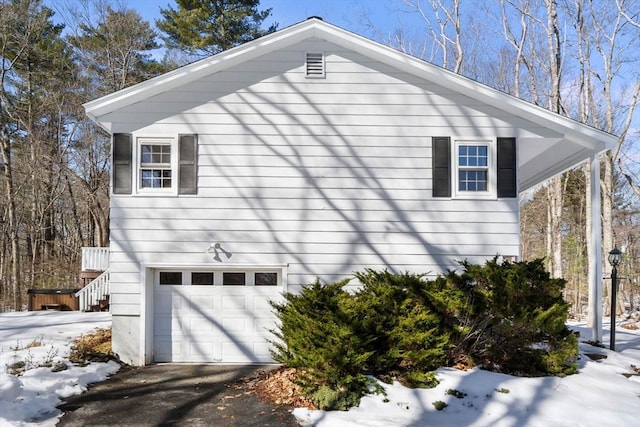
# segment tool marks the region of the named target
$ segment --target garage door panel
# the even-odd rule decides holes
[[[258,342],[254,343],[254,352],[257,358],[261,361],[265,361],[268,363],[272,362],[270,351],[269,352],[270,347],[267,341],[262,342]]]
[[[281,288],[273,286],[208,286],[188,285],[176,286],[155,284],[154,289],[154,359],[159,362],[232,363],[272,363],[268,340],[273,338],[269,330],[275,328],[277,319],[268,300],[281,300]]]
[[[235,363],[245,362],[262,363],[266,363],[271,362],[270,356],[267,360],[264,355],[256,354],[255,342],[251,341],[224,341],[222,344],[222,356],[223,360]]]
[[[269,302],[266,298],[268,298],[269,297],[256,296],[252,298],[251,304],[254,311],[259,312],[271,312],[272,308]]]
[[[188,344],[189,354],[192,358],[198,361],[213,361],[216,357],[216,343],[211,341],[197,341],[191,340]]]
[[[172,310],[172,297],[171,293],[156,293],[154,303],[157,311],[163,313],[170,313]]]
[[[220,303],[216,304],[216,297],[213,295],[191,295],[190,308],[192,308],[207,312],[214,312],[220,310],[219,304]]]
[[[250,335],[253,333],[249,327],[250,323],[245,317],[231,316],[224,316],[222,320],[222,324],[223,328],[227,333],[235,335]]]
[[[245,295],[233,294],[235,295],[223,295],[221,299],[222,303],[221,310],[226,313],[231,312],[237,312],[244,313],[248,311],[247,301]]]
[[[276,320],[273,315],[269,318],[258,318],[254,320],[254,330],[257,332],[270,337],[269,330],[276,328],[277,324]]]
[[[206,316],[191,315],[186,317],[189,319],[190,327],[190,331],[194,333],[199,332],[214,332],[220,329],[219,325],[219,321],[212,317]]]
[[[155,345],[156,349],[155,357],[156,361],[160,362],[164,362],[177,361],[183,359],[184,356],[183,351],[184,347],[184,343],[174,337],[174,339],[156,339]]]
[[[165,315],[156,315],[154,325],[154,333],[161,335],[169,335],[178,333],[186,331],[183,320],[178,317],[169,316]]]

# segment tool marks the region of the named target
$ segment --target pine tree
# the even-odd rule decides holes
[[[189,54],[201,57],[212,55],[260,37],[276,30],[278,24],[274,24],[265,30],[260,28],[261,24],[271,13],[271,8],[262,11],[258,10],[259,0],[177,0],[177,10],[170,7],[160,10],[163,19],[156,21],[157,27],[167,35],[163,38],[168,48],[186,50]]]
[[[79,25],[80,35],[69,37],[70,42],[76,49],[80,64],[92,78],[93,92],[87,95],[92,98],[124,88],[152,77],[168,70],[163,68],[152,58],[151,51],[160,47],[155,40],[156,34],[147,21],[142,20],[141,16],[133,9],[126,9],[116,10],[108,6],[101,16],[97,24],[83,23]]]

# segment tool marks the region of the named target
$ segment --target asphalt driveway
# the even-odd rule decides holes
[[[139,368],[124,368],[108,380],[94,385],[84,394],[70,398],[60,408],[64,413],[57,426],[244,426],[277,427],[298,426],[294,416],[284,407],[275,407],[261,401],[255,394],[248,392],[247,388],[240,379],[251,375],[260,369],[270,369],[264,366],[241,366],[158,364]]]

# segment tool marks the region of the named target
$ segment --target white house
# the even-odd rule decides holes
[[[615,137],[578,123],[329,24],[315,17],[283,30],[86,104],[87,115],[113,136],[110,263],[113,348],[126,362],[139,365],[155,361],[247,363],[271,362],[266,339],[275,321],[268,301],[320,278],[324,282],[347,277],[366,267],[436,274],[458,266],[457,260],[480,262],[496,256],[519,257],[519,194],[586,159],[591,159],[594,178],[598,173],[598,154],[615,144]]]

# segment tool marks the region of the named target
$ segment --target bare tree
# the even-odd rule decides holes
[[[435,55],[439,54],[440,58],[439,62],[442,66],[451,70],[456,73],[461,73],[463,66],[465,54],[462,39],[460,7],[460,0],[450,0],[448,3],[441,0],[426,0],[430,10],[425,10],[421,1],[407,0],[403,0],[404,4],[419,14],[426,25],[428,29],[431,39],[435,45],[429,59],[435,61]],[[404,44],[402,38],[398,39]]]

